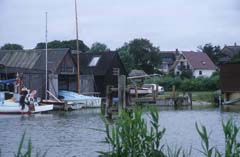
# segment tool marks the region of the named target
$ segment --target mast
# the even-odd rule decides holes
[[[80,72],[79,57],[79,50],[78,35],[78,25],[77,10],[77,1],[75,0],[75,11],[76,25],[76,37],[77,51],[77,91],[80,95]]]
[[[45,36],[45,49],[46,47],[45,51],[46,49],[45,54],[45,64],[46,70],[45,68],[46,75],[45,73],[46,79],[45,77],[46,82],[45,83],[45,99],[47,99],[48,93],[47,95],[48,83],[48,70],[47,72],[48,68],[48,54],[47,56],[48,52],[47,47],[48,49],[47,45],[47,41],[48,43],[47,38],[47,32],[48,34],[47,29],[47,11],[46,13],[46,26],[45,31],[46,29]]]

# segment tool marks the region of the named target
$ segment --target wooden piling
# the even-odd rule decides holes
[[[120,115],[121,110],[124,109],[125,109],[126,105],[126,76],[122,75],[121,75],[119,76],[118,77],[118,100],[119,98],[118,107],[118,112]]]

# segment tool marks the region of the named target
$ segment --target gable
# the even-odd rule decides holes
[[[212,61],[211,60],[206,53],[200,52],[183,52],[183,55],[192,67],[194,69],[200,69],[211,70],[215,70],[216,68],[216,67]]]
[[[81,74],[86,75],[90,75],[101,76],[106,74],[109,69],[110,68],[114,65],[113,64],[115,56],[118,56],[117,52],[102,52],[100,53],[79,53],[80,75]],[[73,58],[75,63],[77,63],[77,56],[76,51],[72,51]],[[116,62],[120,62],[119,65],[122,64],[120,58],[121,57],[117,57]],[[124,70],[125,72],[125,68],[123,66]],[[95,62],[94,60],[95,57]]]

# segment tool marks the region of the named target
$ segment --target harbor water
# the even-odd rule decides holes
[[[18,115],[0,115],[0,141],[1,157],[12,157],[17,151],[20,140],[24,131],[26,132],[26,139],[25,144],[26,146],[28,141],[31,137],[33,148],[33,152],[37,152],[41,151],[43,153],[47,150],[47,157],[94,157],[98,156],[97,151],[105,151],[109,150],[109,145],[100,142],[104,140],[105,134],[100,131],[95,130],[98,129],[104,129],[104,124],[100,113],[100,109],[83,109],[83,110],[67,112],[51,112],[47,114],[38,114],[29,116],[25,115],[24,116]],[[168,144],[171,147],[180,146],[184,149],[189,149],[192,145],[192,156],[201,156],[198,150],[201,149],[201,140],[195,128],[195,123],[204,124],[209,132],[211,132],[210,139],[210,145],[220,148],[224,148],[224,137],[221,124],[222,120],[226,121],[228,118],[232,117],[240,127],[240,114],[237,112],[222,112],[215,108],[206,108],[204,109],[183,110],[163,109],[159,109],[160,126],[166,128],[166,133],[164,136],[162,143]],[[145,116],[148,117],[146,112]]]

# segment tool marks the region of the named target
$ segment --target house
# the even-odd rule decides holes
[[[240,77],[240,64],[238,63],[235,64],[231,63],[227,63],[229,64],[224,64],[220,66],[220,88],[222,92],[224,95],[224,102],[227,101],[232,101],[240,98],[240,81],[239,83]],[[238,104],[240,104],[239,101]]]
[[[159,71],[165,74],[168,74],[170,71],[171,66],[172,66],[176,59],[176,57],[179,53],[177,48],[176,51],[160,51],[161,64],[159,68]]]
[[[181,51],[179,55],[171,68],[175,75],[179,75],[182,74],[183,71],[191,71],[193,76],[196,77],[201,77],[199,76],[205,77],[209,77],[213,74],[212,73],[216,71],[216,67],[206,53],[201,52],[185,51]]]
[[[235,42],[233,46],[229,46],[225,45],[221,51],[221,58],[219,60],[219,64],[223,64],[227,63],[236,55],[240,54],[240,45],[236,45],[238,44],[236,43]]]
[[[90,53],[79,53],[79,57],[80,59],[79,63],[80,69],[80,77],[81,81],[80,85],[82,93],[90,93],[95,92],[99,93],[101,97],[104,97],[106,92],[106,87],[107,85],[111,85],[116,87],[118,84],[118,76],[121,75],[126,75],[127,77],[127,73],[123,64],[117,52],[109,51],[111,52]],[[75,63],[77,63],[77,55],[76,51],[72,51],[72,53]]]
[[[0,50],[0,64],[3,65],[0,71],[0,79],[2,80],[12,78],[16,78],[17,73],[21,75],[24,86],[28,88],[37,90],[37,96],[43,98],[45,97],[46,75],[45,76],[46,71],[45,57],[45,49],[35,49],[31,50]],[[48,49],[48,82],[47,80],[48,85],[48,89],[56,96],[58,96],[58,90],[61,89],[76,90],[76,66],[74,63],[69,49]],[[11,86],[11,90],[13,90]]]

